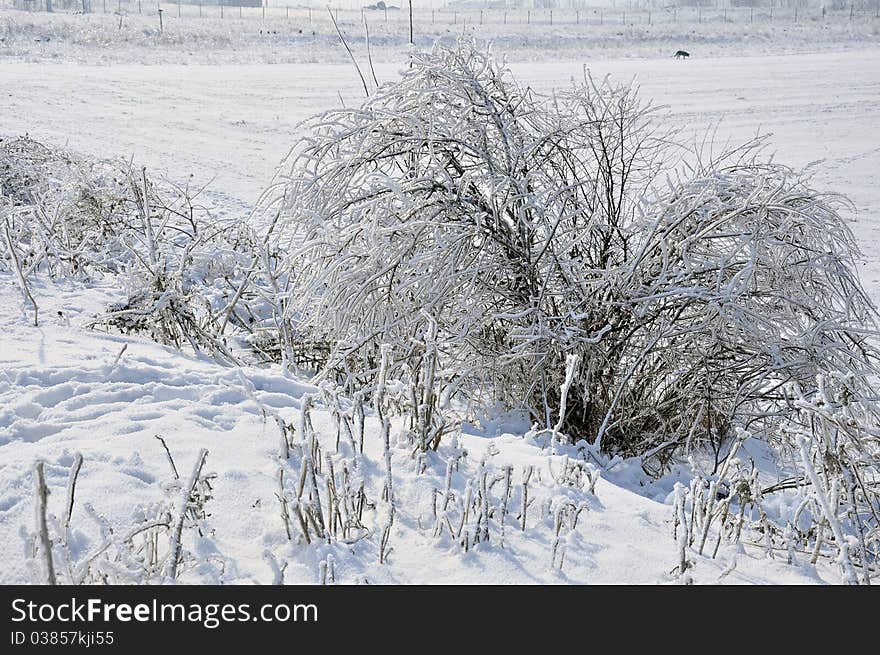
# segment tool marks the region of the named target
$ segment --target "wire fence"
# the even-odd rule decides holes
[[[812,21],[854,22],[870,18],[880,18],[880,0],[872,5],[866,3],[836,4],[831,9],[825,6],[788,3],[784,6],[777,0],[770,0],[760,5],[751,6],[679,7],[653,8],[635,7],[566,9],[444,8],[412,10],[413,26],[525,26],[532,25],[551,26],[640,25],[645,26],[681,23],[734,23],[739,24],[773,21],[794,23]],[[163,26],[172,23],[175,18],[208,18],[252,20],[290,20],[298,23],[327,25],[329,10],[339,24],[385,24],[392,28],[409,30],[410,16],[408,9],[395,7],[354,9],[332,7],[246,6],[218,3],[194,4],[159,2],[147,0],[14,0],[13,7],[24,11],[156,16],[161,18]]]

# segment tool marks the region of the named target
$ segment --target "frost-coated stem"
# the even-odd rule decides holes
[[[280,455],[283,460],[287,460],[290,456],[289,449],[288,428],[286,423],[280,415],[276,415],[275,419],[279,430],[280,436],[279,444],[280,448]]]
[[[442,511],[445,512],[448,508],[451,497],[452,478],[455,464],[459,455],[456,451],[449,459],[447,463],[444,486],[444,497]]]
[[[800,451],[802,462],[814,489],[814,495],[819,503],[828,524],[835,538],[839,551],[838,562],[842,568],[844,575],[844,581],[848,584],[854,585],[858,584],[858,579],[850,558],[848,544],[837,516],[832,510],[825,494],[824,488],[812,463],[808,447],[809,439],[803,435],[799,435],[797,439]],[[837,497],[837,487],[839,483],[836,479],[832,482],[831,495]]]
[[[686,488],[680,483],[675,483],[675,505],[678,514],[677,521],[681,527],[681,531],[678,536],[678,576],[681,577],[685,572],[688,566],[687,555],[687,548],[689,540],[689,531],[685,506]]]
[[[501,521],[500,519],[501,526],[500,543],[503,548],[504,546],[505,532],[505,520],[508,513],[508,505],[510,497],[511,485],[511,480],[513,471],[513,467],[509,465],[504,467],[504,488],[502,502]]]
[[[579,359],[578,355],[574,354],[569,354],[566,358],[566,367],[565,378],[560,390],[561,395],[560,400],[559,415],[557,423],[553,428],[553,441],[555,444],[558,439],[559,434],[562,429],[565,418],[567,405],[567,398],[574,376]]]
[[[383,405],[384,401],[385,390],[387,379],[389,359],[392,347],[388,344],[383,344],[380,348],[381,355],[380,368],[374,400],[374,407],[381,420],[384,416],[384,409]]]
[[[713,551],[712,558],[716,558],[723,538],[726,520],[729,512],[729,508],[732,496],[729,496],[722,501],[722,506],[720,515],[718,536],[717,537]]]
[[[38,326],[38,306],[31,292],[26,279],[22,271],[21,265],[15,248],[9,230],[9,221],[7,217],[4,222],[4,232],[8,250],[23,296],[32,305],[34,312],[34,326]]]
[[[52,544],[48,532],[48,528],[46,515],[47,509],[47,499],[49,491],[45,481],[44,468],[44,462],[38,461],[35,465],[35,471],[37,507],[37,527],[46,565],[47,584],[52,585],[57,584],[53,558]]]
[[[488,474],[484,460],[480,465],[479,479],[480,485],[479,489],[481,505],[480,514],[480,520],[478,528],[478,541],[489,541],[489,504],[487,478]]]
[[[527,465],[524,470],[521,512],[521,531],[525,532],[526,526],[527,513],[528,505],[528,485],[534,468],[530,465]]]
[[[148,181],[146,171],[146,167],[142,167],[142,194],[143,194],[141,206],[142,216],[145,232],[145,237],[147,241],[149,260],[151,266],[154,270],[158,261],[157,244],[152,223]]]
[[[702,555],[708,535],[709,531],[715,512],[717,485],[717,481],[712,481],[710,484],[706,501],[702,531],[698,553]]]
[[[392,459],[390,445],[390,424],[388,418],[383,418],[382,421],[383,446],[385,470],[385,481],[383,489],[383,499],[393,504],[393,488],[392,465]]]
[[[824,543],[824,534],[825,520],[818,522],[816,529],[816,539],[810,561],[812,565],[816,564],[821,553],[821,550]]]
[[[701,505],[701,488],[702,478],[694,478],[691,483],[690,489],[691,505],[690,520],[687,531],[689,536],[688,545],[692,545],[696,535],[696,530],[699,513],[698,509]]]
[[[310,411],[313,405],[314,399],[311,395],[304,395],[301,401],[300,430],[299,438],[303,465],[303,478],[301,482],[298,498],[302,495],[303,485],[308,484],[312,501],[310,506],[315,511],[307,513],[307,517],[312,518],[319,537],[324,538],[326,526],[322,509],[316,470],[318,463],[315,458],[315,450],[317,442],[312,425]]]
[[[155,437],[162,445],[166,454],[167,459],[172,470],[173,475],[175,480],[178,480],[180,477],[174,461],[166,442],[162,436],[157,434]]]
[[[364,445],[365,419],[365,413],[363,404],[364,400],[363,392],[359,391],[354,395],[354,418],[358,433],[358,449],[360,454],[363,455]]]
[[[267,549],[264,553],[264,558],[272,571],[273,577],[271,584],[274,585],[284,585],[284,574],[287,567],[287,562],[280,566],[279,565],[277,560],[273,554]]]
[[[437,324],[435,320],[429,317],[428,329],[426,337],[424,358],[425,366],[424,379],[422,383],[422,398],[419,413],[419,428],[420,448],[422,452],[426,451],[428,446],[428,433],[431,428],[433,412],[435,403],[434,388],[437,360]]]
[[[281,506],[281,517],[284,525],[287,538],[288,541],[292,540],[292,536],[290,528],[290,523],[288,507],[288,502],[284,487],[284,472],[283,468],[279,468],[278,474],[279,484],[279,489],[278,496]]]
[[[624,390],[630,379],[635,373],[642,361],[652,350],[661,337],[663,333],[658,333],[648,346],[644,348],[618,385],[613,398],[605,415],[596,437],[592,445],[597,452],[601,452],[602,441],[609,424],[610,420]]]
[[[170,554],[166,567],[166,578],[176,579],[182,548],[182,543],[181,539],[183,527],[191,499],[199,480],[208,453],[207,449],[202,448],[199,452],[196,462],[186,486],[182,489],[179,502],[178,514],[171,537]]]
[[[394,521],[394,514],[395,514],[393,505],[391,505],[388,514],[387,521],[383,529],[380,541],[380,564],[384,564],[387,560],[387,551],[390,538],[391,529],[392,529]]]
[[[76,485],[78,477],[83,461],[83,457],[80,453],[76,453],[75,460],[70,472],[68,480],[63,529],[63,541],[66,547],[69,537],[70,523],[74,506]]]

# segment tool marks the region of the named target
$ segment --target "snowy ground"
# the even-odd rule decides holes
[[[289,545],[284,537],[275,492],[277,429],[243,388],[238,372],[140,339],[85,331],[80,325],[122,294],[112,286],[91,288],[41,281],[34,290],[44,318],[39,329],[27,324],[13,279],[2,277],[0,281],[0,546],[6,557],[0,569],[0,583],[29,581],[20,529],[33,521],[31,466],[38,457],[46,460],[51,510],[60,514],[68,468],[78,450],[86,458],[77,492],[76,537],[71,550],[87,552],[98,537],[81,511],[87,501],[113,522],[127,523],[135,505],[157,500],[170,469],[156,435],[164,436],[180,468],[187,469],[201,447],[209,448],[208,467],[219,475],[211,505],[213,536],[192,547],[211,557],[215,567],[190,573],[188,581],[269,582],[273,576],[264,551],[288,563],[287,582],[316,582],[320,573],[315,552]],[[28,134],[93,157],[133,158],[174,181],[212,181],[205,198],[221,213],[244,216],[293,142],[298,120],[340,102],[357,103],[359,84],[350,64],[115,65],[98,67],[76,63],[40,64],[17,60],[0,62],[0,135]],[[718,140],[742,141],[759,132],[770,132],[779,160],[797,166],[821,159],[815,184],[852,197],[854,228],[865,252],[862,280],[880,303],[880,57],[877,47],[818,54],[698,57],[685,62],[668,59],[606,59],[587,62],[593,75],[638,80],[644,96],[669,107],[671,123],[696,136],[717,125]],[[430,536],[431,488],[443,486],[443,460],[429,460],[427,474],[415,478],[407,451],[396,449],[394,480],[406,508],[395,523],[388,565],[379,567],[376,553],[362,547],[332,550],[339,582],[516,582],[665,582],[676,562],[667,485],[638,489],[638,477],[624,466],[603,473],[594,493],[565,490],[589,508],[568,544],[564,573],[551,570],[551,531],[535,529],[526,537],[511,526],[506,547],[468,551]],[[462,438],[472,470],[484,456],[497,468],[535,466],[537,498],[554,497],[551,470],[560,460],[520,436],[527,426],[489,422],[466,429]],[[744,553],[722,552],[719,560],[699,559],[692,574],[697,582],[805,583],[836,580],[835,574],[768,559],[763,551],[747,548]],[[244,370],[260,401],[295,422],[303,395],[315,389],[274,369]],[[513,63],[518,78],[544,92],[582,74],[583,61]],[[328,415],[318,410],[315,427],[330,441],[336,436]],[[380,64],[376,70],[381,80],[393,79],[397,64]],[[370,446],[372,461],[380,460],[378,438]]]
[[[551,481],[563,458],[522,439],[523,425],[490,423],[482,429],[467,428],[461,439],[472,471],[485,456],[497,470],[512,464],[516,483],[527,464],[535,468],[529,533],[522,534],[511,517],[504,548],[477,548],[465,554],[458,546],[432,536],[431,489],[442,488],[448,446],[428,462],[428,473],[415,477],[408,447],[394,448],[395,484],[399,505],[387,566],[378,566],[376,551],[362,546],[311,549],[286,543],[277,500],[277,428],[245,391],[238,373],[143,340],[86,332],[75,325],[119,295],[110,290],[37,285],[37,301],[47,317],[39,329],[26,326],[13,282],[0,278],[0,329],[5,334],[0,376],[0,546],[7,555],[0,570],[0,584],[29,581],[20,529],[33,521],[31,466],[37,457],[46,460],[51,512],[62,514],[68,473],[76,451],[86,460],[79,478],[71,551],[81,558],[99,543],[96,531],[81,507],[88,501],[114,525],[129,525],[135,506],[163,499],[159,483],[171,481],[171,471],[156,434],[164,437],[179,468],[185,472],[201,447],[209,448],[208,468],[218,475],[207,522],[216,532],[193,548],[212,559],[213,567],[184,576],[188,582],[269,583],[274,578],[263,553],[270,549],[278,560],[288,562],[286,582],[313,583],[319,581],[319,557],[334,556],[337,581],[347,583],[654,583],[670,581],[676,561],[667,484],[650,490],[651,499],[627,489],[640,477],[624,469],[603,473],[594,492],[557,488]],[[743,553],[723,549],[718,559],[701,558],[691,574],[698,583],[806,583],[818,581],[814,570],[768,559],[763,551],[748,549]],[[244,370],[260,402],[295,423],[303,394],[316,390],[275,370]],[[563,573],[552,570],[552,533],[547,517],[541,519],[541,503],[561,494],[587,506],[575,534],[567,539]],[[326,413],[317,412],[315,423],[328,449],[336,433]],[[378,427],[369,419],[367,431],[375,437],[366,448],[372,462],[381,461]],[[379,511],[367,513],[369,522],[380,522]],[[733,571],[718,579],[735,562]]]

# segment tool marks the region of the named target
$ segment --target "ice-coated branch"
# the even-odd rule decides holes
[[[170,552],[165,571],[166,578],[176,579],[182,551],[182,543],[181,538],[185,520],[187,515],[208,454],[208,449],[201,448],[197,456],[196,461],[186,484],[181,490],[179,501],[178,512],[171,535]]]

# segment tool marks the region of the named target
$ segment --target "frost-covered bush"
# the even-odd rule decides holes
[[[16,247],[21,266],[28,272],[41,272],[53,277],[74,277],[83,278],[103,272],[119,272],[130,258],[120,238],[134,227],[125,206],[126,196],[125,182],[116,171],[102,163],[83,161],[66,152],[46,146],[28,137],[0,139],[0,203],[16,215],[9,217],[8,226]],[[8,267],[8,243],[0,266]]]
[[[543,418],[553,402],[566,353],[591,350],[611,328],[609,310],[583,298],[600,299],[605,269],[621,265],[638,200],[620,193],[628,180],[641,189],[654,172],[654,159],[663,145],[631,91],[591,83],[546,99],[516,86],[488,55],[465,46],[416,56],[400,83],[383,87],[359,109],[327,113],[309,122],[310,135],[295,147],[276,193],[291,252],[289,317],[305,341],[331,346],[325,368],[368,384],[377,370],[381,344],[393,346],[389,375],[418,382],[415,405],[444,407],[452,390],[477,399],[486,388],[512,404],[525,404]]]
[[[126,332],[144,333],[162,343],[212,352],[229,361],[238,361],[226,336],[240,337],[260,353],[267,320],[274,329],[274,293],[269,279],[276,257],[245,221],[216,219],[199,201],[200,190],[150,179],[145,170],[136,171],[131,165],[89,161],[25,137],[0,141],[0,269],[18,273],[26,296],[28,279],[35,275],[90,281],[111,278],[125,287],[126,300],[111,307],[94,324]]]
[[[706,444],[717,448],[740,426],[770,434],[791,411],[781,390],[786,384],[814,385],[817,374],[839,372],[864,376],[876,371],[877,351],[870,341],[876,313],[854,274],[855,243],[832,198],[818,193],[790,169],[763,161],[759,141],[709,160],[678,146],[652,107],[640,103],[633,89],[589,79],[546,97],[518,85],[504,68],[468,43],[414,55],[400,82],[381,86],[361,107],[328,112],[310,119],[264,204],[276,216],[290,256],[285,315],[294,342],[322,364],[322,373],[355,390],[377,385],[383,349],[388,359],[387,376],[412,389],[409,412],[442,424],[455,398],[476,406],[498,401],[509,407],[526,407],[538,422],[608,451],[644,456],[647,466],[660,473],[674,454]],[[577,362],[562,403],[566,362]]]

